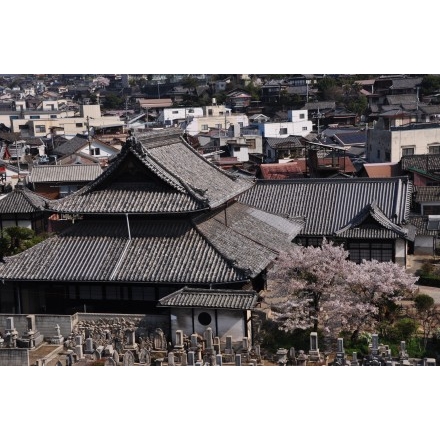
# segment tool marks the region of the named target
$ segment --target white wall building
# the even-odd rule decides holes
[[[275,138],[282,138],[290,136],[307,136],[312,130],[312,121],[308,120],[308,110],[288,110],[288,121],[282,122],[263,122],[258,124],[258,128],[261,136]]]
[[[390,162],[399,162],[403,156],[411,155],[432,154],[440,154],[440,123],[416,123],[403,126],[399,126],[384,128],[378,123],[374,129],[368,129],[366,147],[366,158],[369,163]]]

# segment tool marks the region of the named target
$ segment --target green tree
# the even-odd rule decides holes
[[[430,74],[423,77],[421,84],[421,94],[425,96],[433,94],[440,91],[440,75],[434,75]]]
[[[24,250],[29,248],[49,237],[47,233],[36,235],[32,229],[15,226],[13,227],[5,228],[2,232],[0,239],[0,255],[1,257],[14,255]]]
[[[120,109],[125,107],[125,101],[124,97],[118,95],[113,93],[111,93],[106,95],[103,103],[103,107],[109,109]]]
[[[434,300],[431,296],[424,294],[418,294],[414,299],[415,313],[415,317],[419,322],[423,332],[423,345],[425,350],[427,345],[429,336],[434,328],[439,325],[440,321],[440,316],[439,311],[436,306]]]

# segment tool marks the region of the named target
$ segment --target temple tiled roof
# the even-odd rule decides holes
[[[0,200],[0,214],[10,214],[29,213],[43,211],[48,206],[49,200],[35,193],[26,187],[17,187],[14,190],[2,198]]]
[[[412,184],[407,177],[396,177],[383,179],[363,178],[341,179],[295,179],[283,181],[258,181],[255,186],[238,198],[241,202],[266,211],[305,218],[305,225],[300,235],[330,236],[348,224],[367,206],[375,202],[386,218],[393,223],[400,226],[405,222],[409,214]]]
[[[98,164],[72,164],[70,165],[47,165],[35,166],[33,167],[29,176],[29,182],[32,183],[57,182],[89,182],[97,178],[102,172],[102,167]]]
[[[227,289],[201,289],[185,287],[159,300],[159,306],[165,307],[182,308],[191,308],[195,307],[202,308],[231,309],[248,310],[254,308],[258,296],[255,291],[225,290]]]
[[[102,174],[92,182],[73,194],[53,203],[53,209],[60,212],[71,213],[177,213],[200,211],[218,207],[251,187],[254,183],[248,179],[244,179],[239,176],[231,174],[215,166],[200,155],[182,139],[180,130],[165,130],[157,134],[145,134],[135,139],[129,139],[126,145]]]
[[[301,221],[282,218],[237,203],[237,206],[231,206],[226,213],[227,226],[224,222],[225,215],[223,211],[214,215],[199,216],[196,220],[171,218],[154,220],[132,216],[109,220],[83,220],[76,223],[69,229],[57,236],[50,238],[15,256],[5,258],[6,263],[0,266],[0,280],[41,280],[67,282],[84,281],[110,281],[156,283],[205,284],[243,282],[259,274],[278,255],[278,251],[287,246],[292,246],[291,241],[302,226]]]

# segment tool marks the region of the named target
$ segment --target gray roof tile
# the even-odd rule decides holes
[[[254,291],[227,290],[225,289],[200,289],[185,287],[159,300],[159,306],[165,307],[182,308],[191,308],[196,307],[205,308],[228,309],[248,310],[253,309],[257,301],[258,294]]]
[[[47,165],[35,166],[33,167],[29,176],[29,182],[32,183],[57,182],[89,182],[97,178],[103,171],[99,164],[73,164],[69,165]]]

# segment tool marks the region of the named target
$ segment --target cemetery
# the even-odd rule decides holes
[[[101,315],[84,313],[71,316],[29,315],[0,316],[0,366],[262,366],[436,366],[436,358],[413,358],[408,355],[405,341],[401,341],[399,353],[393,355],[389,346],[380,343],[378,335],[373,333],[368,355],[359,358],[356,352],[346,353],[343,338],[337,338],[337,349],[335,353],[324,352],[320,351],[317,332],[311,332],[309,350],[297,350],[293,347],[288,348],[278,348],[275,355],[267,355],[258,343],[253,344],[249,337],[235,338],[227,335],[223,339],[215,335],[211,327],[207,327],[203,333],[186,334],[181,330],[175,330],[170,339],[160,327],[155,327],[142,315]]]

